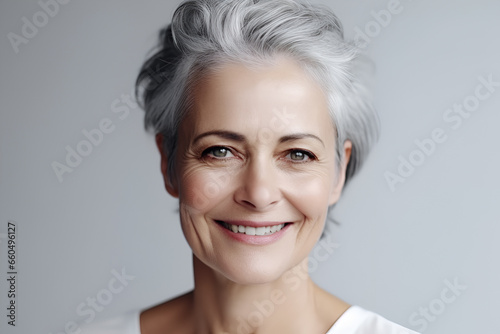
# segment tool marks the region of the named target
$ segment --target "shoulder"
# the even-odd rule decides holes
[[[192,291],[185,294],[145,310],[140,314],[140,328],[142,334],[178,333],[192,332],[192,304],[193,295]]]
[[[95,322],[82,326],[80,334],[143,334],[172,333],[186,332],[189,323],[191,292],[148,309],[144,310],[139,310],[132,312],[100,322]]]
[[[139,310],[131,312],[103,321],[90,323],[82,327],[80,334],[140,334],[140,324],[139,326],[140,311]]]
[[[417,332],[410,330],[390,321],[379,315],[370,311],[364,309],[358,306],[352,306],[344,312],[327,333],[328,334],[418,334]]]

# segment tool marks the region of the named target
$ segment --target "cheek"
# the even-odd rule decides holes
[[[182,172],[179,184],[179,205],[181,225],[184,235],[194,254],[203,261],[213,257],[216,251],[213,247],[213,243],[210,224],[205,220],[205,215],[222,202],[231,192],[229,188],[231,178],[229,172],[223,169],[219,169],[215,170],[197,166],[195,167],[186,167]]]
[[[322,217],[327,210],[328,204],[328,192],[323,182],[315,180],[315,181],[307,183],[300,187],[301,191],[300,192],[296,192],[296,196],[294,198],[294,206],[302,212],[306,219],[306,221],[309,220],[315,221]]]
[[[332,180],[330,174],[323,172],[316,173],[313,173],[306,176],[293,178],[294,179],[287,188],[287,196],[292,205],[302,213],[307,220],[316,220],[325,215],[327,211],[330,196],[332,188]]]
[[[218,204],[225,197],[230,193],[231,176],[232,174],[229,169],[220,169],[214,170],[193,168],[184,171],[180,187],[183,190],[180,194],[180,201],[182,205],[189,208],[194,212],[202,213],[208,211]]]

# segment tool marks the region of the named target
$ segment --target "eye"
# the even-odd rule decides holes
[[[218,159],[234,157],[234,156],[229,148],[224,147],[220,146],[214,146],[216,147],[211,147],[202,152],[202,156],[206,158],[206,156]]]
[[[296,149],[294,150],[290,150],[286,156],[285,158],[296,162],[305,162],[307,161],[316,159],[316,157],[310,152],[304,150],[300,150]]]

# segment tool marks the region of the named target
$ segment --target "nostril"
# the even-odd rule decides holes
[[[279,202],[282,197],[280,190],[273,182],[261,179],[252,178],[251,180],[244,180],[247,182],[242,182],[237,188],[234,193],[234,200],[241,205],[243,205],[248,208],[256,210],[260,210],[268,208]]]
[[[243,200],[242,202],[254,208],[256,207],[253,203],[247,200]]]

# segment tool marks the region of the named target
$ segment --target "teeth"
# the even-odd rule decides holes
[[[277,225],[261,227],[255,227],[239,225],[234,225],[228,224],[224,222],[220,222],[224,227],[230,230],[235,233],[241,233],[253,236],[258,235],[256,236],[270,235],[281,230],[285,225],[286,224],[281,224]]]
[[[248,235],[252,235],[252,236],[256,234],[256,228],[254,227],[252,227],[248,226],[250,227],[246,227],[245,234]]]

